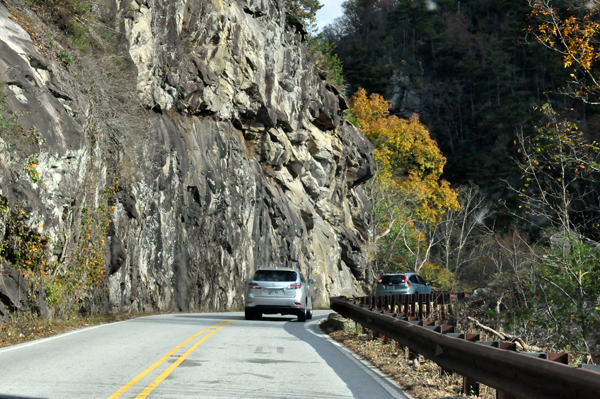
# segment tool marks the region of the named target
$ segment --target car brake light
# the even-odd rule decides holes
[[[297,306],[301,306],[301,303],[297,302],[293,303]]]
[[[251,281],[248,285],[249,287],[256,288],[261,288],[259,284],[252,282]]]
[[[404,277],[404,282],[407,286],[411,286],[410,282],[409,281],[406,277],[405,275]]]
[[[384,276],[380,276],[377,281],[377,283],[381,283],[382,281],[382,277]]]
[[[301,288],[301,284],[297,283],[293,283],[295,284],[292,284],[287,288],[292,289],[297,289]]]

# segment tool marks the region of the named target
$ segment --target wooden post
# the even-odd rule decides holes
[[[462,393],[465,395],[474,396],[479,396],[479,393],[480,387],[479,383],[474,380],[470,378],[465,376],[464,378],[463,376],[463,389]]]
[[[418,359],[418,353],[414,352],[409,348],[408,359],[410,361],[417,359]]]

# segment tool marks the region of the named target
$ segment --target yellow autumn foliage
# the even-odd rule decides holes
[[[573,97],[579,98],[587,102],[598,103],[590,98],[590,96],[597,97],[600,93],[600,79],[597,70],[600,59],[600,25],[598,21],[600,0],[589,1],[583,9],[576,6],[565,11],[560,9],[560,6],[547,0],[532,0],[532,6],[531,21],[537,21],[537,25],[528,27],[531,35],[540,43],[546,47],[562,55],[564,67],[571,69],[569,87],[562,90]]]
[[[359,128],[375,147],[375,157],[380,169],[378,176],[380,183],[392,190],[398,190],[405,199],[405,204],[413,210],[421,221],[436,222],[447,209],[458,209],[457,194],[446,181],[440,180],[446,160],[441,153],[435,141],[431,139],[428,131],[415,114],[408,121],[389,114],[390,105],[380,94],[371,94],[369,97],[364,89],[360,89],[353,97],[353,116]]]

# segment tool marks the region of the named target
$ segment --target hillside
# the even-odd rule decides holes
[[[247,279],[261,266],[296,266],[316,281],[317,307],[326,305],[331,295],[362,293],[361,282],[371,277],[364,243],[371,227],[361,184],[373,174],[373,147],[358,130],[341,119],[346,102],[319,74],[311,60],[300,29],[290,22],[278,0],[210,1],[32,1],[4,0],[0,5],[0,191],[2,207],[0,222],[0,319],[31,310],[45,318],[77,311],[84,314],[108,311],[178,311],[240,308]]]

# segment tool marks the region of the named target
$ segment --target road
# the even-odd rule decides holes
[[[111,398],[265,398],[407,398],[398,387],[376,373],[321,333],[316,324],[332,311],[315,311],[314,319],[306,323],[297,322],[296,317],[270,317],[256,321],[245,321],[241,313],[172,314],[138,318],[116,323],[92,327],[0,350],[0,395],[56,399]]]

